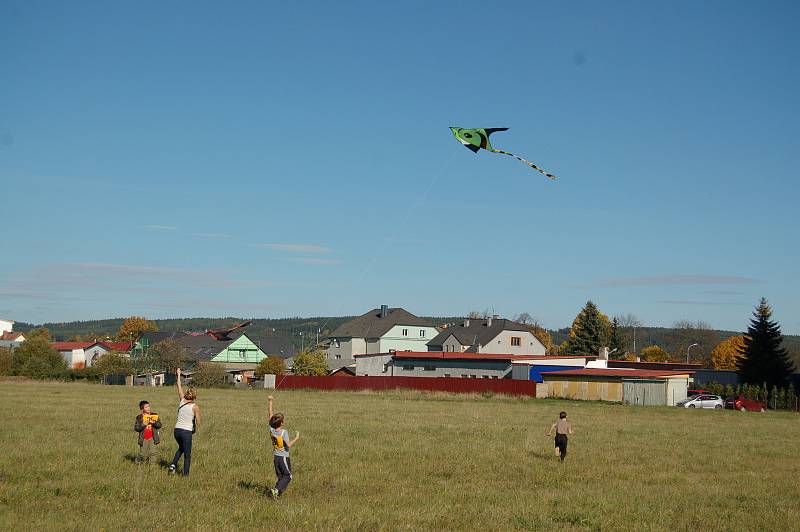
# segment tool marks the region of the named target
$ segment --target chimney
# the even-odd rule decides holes
[[[598,358],[601,360],[608,360],[609,356],[609,348],[604,346],[599,348],[599,354]]]
[[[386,305],[381,305],[380,310],[380,318],[382,319],[386,317],[388,313],[388,306]]]
[[[470,319],[468,318],[464,320],[463,325],[465,328],[470,326]]]

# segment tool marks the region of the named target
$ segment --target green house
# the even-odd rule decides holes
[[[235,363],[258,363],[268,355],[246,335],[248,334],[242,334],[218,353],[218,354],[211,359],[212,362]]]

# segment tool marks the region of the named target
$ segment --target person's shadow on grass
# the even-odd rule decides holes
[[[238,487],[245,490],[251,490],[261,495],[267,496],[270,494],[270,490],[271,486],[250,481],[240,480],[238,483]]]
[[[531,458],[547,461],[552,461],[554,457],[552,453],[548,453],[540,451],[529,451],[528,454]]]
[[[126,453],[123,457],[124,460],[132,463],[138,465],[143,463],[139,456],[135,453]],[[161,469],[168,470],[172,462],[160,456],[158,460],[158,465]]]

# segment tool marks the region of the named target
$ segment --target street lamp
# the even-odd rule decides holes
[[[700,344],[696,343],[693,343],[687,347],[687,365],[689,362],[689,355],[691,347],[697,346]]]

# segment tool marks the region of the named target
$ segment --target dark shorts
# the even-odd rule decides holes
[[[555,439],[555,447],[559,449],[563,455],[566,452],[568,442],[568,438],[566,434],[556,434]]]

